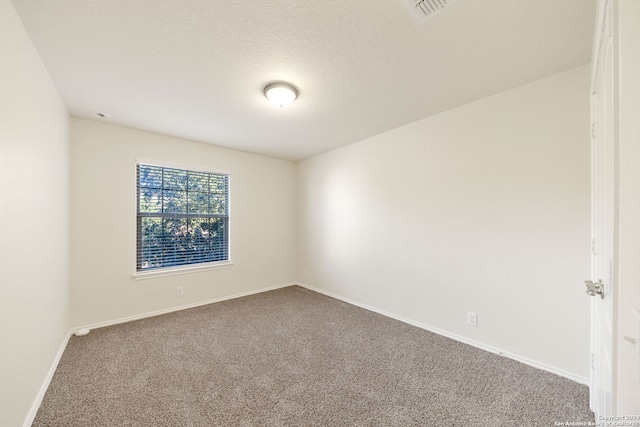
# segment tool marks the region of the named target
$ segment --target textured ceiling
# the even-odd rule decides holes
[[[97,120],[96,110],[112,115],[108,122],[290,160],[303,159],[501,91],[590,62],[596,0],[459,0],[421,25],[410,14],[401,0],[264,0],[260,1],[168,0],[12,0],[72,116]],[[283,111],[270,104],[260,92],[265,82],[285,79],[300,88],[299,100]]]

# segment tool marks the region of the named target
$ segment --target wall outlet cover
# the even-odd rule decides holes
[[[473,312],[467,312],[467,324],[473,326],[477,326],[477,313]]]

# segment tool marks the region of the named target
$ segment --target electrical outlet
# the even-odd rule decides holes
[[[310,271],[307,269],[305,269],[304,272],[304,278],[307,279],[310,277]]]
[[[472,326],[477,327],[477,313],[473,312],[467,312],[467,324]]]
[[[177,287],[176,292],[177,297],[180,297],[184,295],[184,289],[181,285],[181,287]]]

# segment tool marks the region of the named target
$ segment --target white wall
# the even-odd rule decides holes
[[[619,212],[618,245],[619,263],[618,288],[618,340],[617,401],[616,413],[620,415],[629,414],[640,414],[640,170],[640,25],[640,3],[636,0],[619,0],[616,5],[617,9],[617,23],[619,82],[620,87],[619,98]],[[629,337],[638,341],[635,347],[623,337]]]
[[[295,281],[296,214],[295,209],[296,186],[295,181],[296,167],[294,163],[113,125],[73,118],[71,122],[71,261],[73,326],[86,326],[170,308],[286,284]],[[136,281],[131,279],[136,267],[136,157],[203,167],[231,172],[231,229],[230,236],[231,258],[234,264],[231,268]],[[184,286],[184,297],[176,297],[176,286]]]
[[[24,424],[68,332],[69,291],[68,237],[69,231],[68,206],[69,201],[68,178],[68,114],[10,1],[0,0],[0,224],[0,290],[0,426],[19,426]]]
[[[589,374],[589,298],[585,295],[582,281],[590,275],[590,201],[589,66],[583,66],[420,121],[299,163],[298,194],[298,278],[311,286],[442,331],[532,360],[586,382]],[[478,327],[466,326],[466,311],[478,312]]]

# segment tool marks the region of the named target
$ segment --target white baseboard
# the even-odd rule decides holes
[[[566,378],[583,385],[589,385],[589,378],[582,377],[563,370],[519,355],[504,351],[498,348],[475,341],[416,321],[364,304],[358,302],[324,290],[297,281],[297,285],[342,301],[380,314],[440,335],[455,340],[495,354],[515,360],[522,363],[560,376]]]
[[[297,281],[246,292],[231,295],[198,302],[174,307],[166,309],[154,311],[107,321],[92,324],[74,328],[71,331],[71,333],[79,332],[79,334],[84,335],[90,330],[138,320],[184,310],[210,304],[238,298],[261,293],[278,289],[296,285]]]
[[[71,336],[71,331],[69,331],[63,341],[46,376],[44,381],[28,413],[23,425],[25,427],[31,427],[39,409],[45,394],[49,386],[64,352]]]

